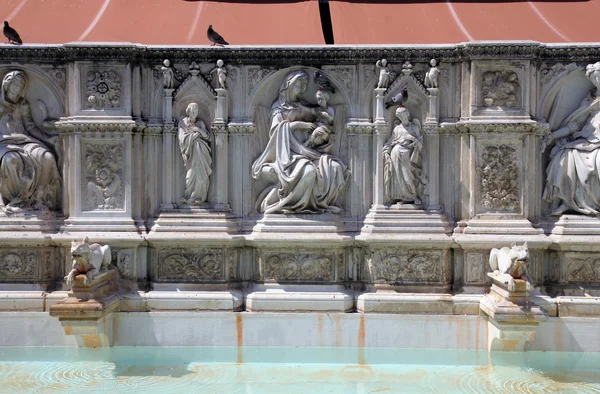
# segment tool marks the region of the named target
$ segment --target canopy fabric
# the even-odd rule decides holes
[[[600,12],[600,0],[530,1],[449,1],[439,0],[405,1],[330,0],[330,5],[335,44],[435,44],[454,43],[485,40],[531,40],[543,42],[597,42],[599,37],[596,31],[596,20]]]
[[[182,0],[1,0],[0,15],[17,29],[25,43],[40,43],[57,44],[71,42],[128,42],[152,45],[209,45],[205,31],[210,23],[231,45],[299,45],[324,44],[318,0],[212,0],[208,1]],[[455,43],[482,40],[533,40],[543,42],[588,42],[599,41],[595,30],[597,17],[600,13],[600,0],[513,1],[387,0],[329,0],[335,44],[434,44]]]
[[[71,42],[128,42],[152,45],[210,45],[205,33],[209,24],[232,45],[281,45],[324,44],[317,0],[266,2],[232,1],[142,0],[1,0],[0,5],[0,15],[16,29],[25,43],[46,43],[53,44]]]

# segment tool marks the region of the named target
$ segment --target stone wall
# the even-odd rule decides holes
[[[34,289],[42,300],[61,291],[71,266],[70,241],[89,236],[91,241],[111,245],[114,265],[119,269],[124,297],[121,310],[179,309],[318,310],[397,312],[477,313],[478,298],[489,286],[489,249],[527,241],[530,253],[529,272],[543,297],[596,295],[600,279],[600,223],[593,209],[582,213],[580,201],[600,201],[595,160],[595,137],[578,124],[569,135],[551,141],[547,135],[573,123],[582,102],[594,86],[595,70],[586,72],[586,66],[600,60],[600,47],[504,42],[418,47],[401,46],[385,47],[175,48],[128,45],[77,45],[0,48],[0,75],[21,71],[27,86],[8,97],[11,83],[4,78],[1,110],[3,141],[0,195],[4,205],[0,219],[0,285],[9,298]],[[562,199],[543,199],[552,160],[573,189],[565,210],[558,213]],[[52,206],[43,195],[52,187],[44,169],[43,151],[52,155],[60,174],[60,202]],[[181,132],[184,121],[192,131],[202,129],[209,138],[192,140],[187,158],[182,157]],[[317,123],[326,128],[329,140],[309,147],[307,138]],[[593,168],[567,174],[567,165],[580,157]],[[14,134],[34,136],[42,131],[44,140],[14,142]],[[330,91],[328,104],[319,108],[316,98],[318,90]],[[33,124],[10,121],[29,108]],[[585,147],[560,147],[586,137]],[[408,109],[406,124],[396,115],[399,107]],[[318,116],[328,110],[335,115],[329,122]],[[190,116],[189,104],[197,103],[197,117]],[[312,119],[313,127],[290,124]],[[588,113],[598,114],[592,96]],[[590,175],[577,184],[572,177]]]

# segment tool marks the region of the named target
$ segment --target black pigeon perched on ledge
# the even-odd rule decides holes
[[[207,32],[207,36],[209,40],[213,43],[212,45],[216,44],[223,45],[229,45],[220,34],[213,30],[212,25],[209,25]]]
[[[333,94],[335,93],[335,89],[328,78],[321,72],[317,70],[317,71],[314,72],[314,81],[324,90],[328,92]]]
[[[388,109],[393,106],[396,105],[403,105],[408,99],[408,89],[405,87],[401,92],[392,97],[391,101],[390,101],[385,104],[386,109]]]
[[[9,23],[6,21],[4,21],[4,27],[3,31],[5,36],[9,41],[9,43],[13,44],[20,45],[23,43],[19,35],[16,30],[9,26]]]

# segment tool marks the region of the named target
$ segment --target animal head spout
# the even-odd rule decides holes
[[[524,245],[516,245],[516,242],[511,245],[510,255],[511,259],[517,261],[528,262],[529,256],[528,246],[526,242]]]
[[[89,255],[90,251],[89,240],[90,239],[86,236],[83,241],[72,241],[71,252],[71,256],[74,258],[80,258]]]

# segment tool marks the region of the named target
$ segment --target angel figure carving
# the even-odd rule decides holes
[[[387,60],[385,59],[376,61],[376,66],[377,70],[379,73],[379,77],[378,81],[377,88],[381,88],[386,89],[388,88],[391,82],[391,75]]]
[[[417,118],[411,120],[409,110],[404,107],[399,107],[395,113],[398,120],[387,142],[383,148],[385,193],[389,202],[393,202],[421,204],[419,196],[422,192],[423,185],[422,172],[422,161],[423,137],[421,133],[421,123]]]

